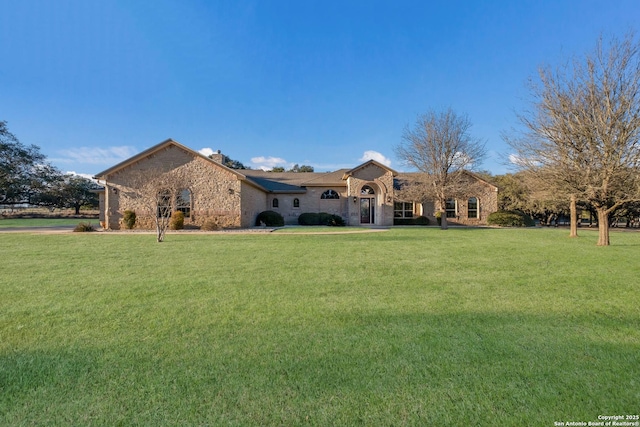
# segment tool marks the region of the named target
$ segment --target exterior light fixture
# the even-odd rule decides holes
[[[353,202],[356,203],[357,201],[357,196],[354,196],[353,198]]]

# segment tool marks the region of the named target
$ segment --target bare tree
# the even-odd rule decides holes
[[[409,184],[400,196],[410,197],[414,200],[422,200],[431,199],[436,201],[441,215],[441,229],[447,229],[446,210],[446,199],[466,194],[470,180],[462,171],[477,167],[486,154],[484,142],[470,135],[471,123],[466,115],[460,115],[449,108],[443,111],[431,110],[418,117],[414,126],[405,128],[401,142],[396,148],[396,155],[408,166],[419,171],[413,182]]]
[[[152,218],[155,225],[157,240],[159,243],[164,241],[166,231],[169,227],[172,213],[175,211],[176,205],[186,185],[187,181],[182,170],[178,169],[174,169],[167,172],[148,170],[136,172],[131,178],[128,196],[135,200],[145,210],[144,214]]]
[[[633,34],[628,34],[623,40],[612,38],[606,43],[600,37],[594,50],[583,58],[576,58],[566,66],[555,70],[546,67],[539,70],[539,82],[532,84],[532,110],[518,116],[526,131],[519,137],[506,139],[516,151],[520,166],[534,174],[544,183],[572,200],[571,209],[574,217],[576,200],[581,200],[594,206],[598,218],[599,236],[597,245],[609,246],[609,215],[623,204],[640,199],[640,141],[640,48]]]

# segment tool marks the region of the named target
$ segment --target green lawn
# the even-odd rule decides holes
[[[98,219],[63,218],[4,218],[0,220],[0,229],[7,228],[30,227],[52,227],[64,225],[74,226],[80,223],[80,222],[91,223],[97,226],[99,223]]]
[[[0,233],[0,425],[356,425],[553,426],[555,421],[597,421],[598,415],[637,414],[640,410],[640,233],[612,233],[612,247],[596,247],[597,233],[583,231],[580,239],[568,239],[566,231],[549,229],[528,230],[404,228],[375,233],[317,234],[260,233],[243,235],[171,234],[160,245],[148,234],[83,233],[44,235]]]

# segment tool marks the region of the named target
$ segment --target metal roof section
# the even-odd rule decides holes
[[[326,187],[343,187],[347,184],[340,178],[344,174],[343,170],[332,172],[321,173],[311,172],[271,172],[259,170],[243,170],[244,174],[251,180],[262,186],[272,193],[306,193],[306,187],[315,187],[319,186]]]

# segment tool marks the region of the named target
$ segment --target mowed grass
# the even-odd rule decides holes
[[[91,223],[97,226],[99,223],[98,219],[65,218],[4,218],[0,220],[0,229],[9,228],[32,227],[44,227],[67,226],[74,226],[80,223],[80,222]]]
[[[525,230],[405,228],[374,233],[326,234],[171,234],[159,245],[153,235],[96,233],[54,235],[0,234],[0,425],[471,425],[492,426],[553,425],[554,421],[596,421],[598,415],[637,414],[640,407],[640,233],[613,233],[611,248],[596,247],[597,234],[584,231],[579,239],[568,239],[566,231],[542,229]]]

